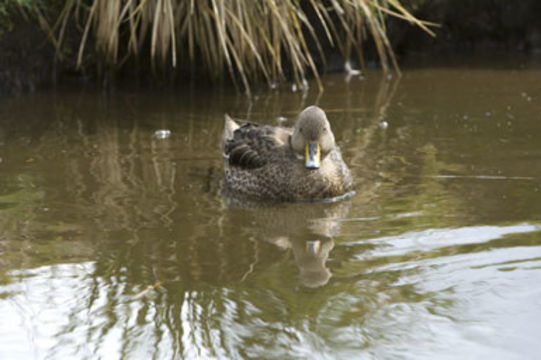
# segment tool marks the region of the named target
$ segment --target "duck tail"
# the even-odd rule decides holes
[[[225,114],[225,118],[224,129],[222,137],[222,149],[226,148],[225,147],[225,144],[228,140],[233,138],[234,131],[239,128],[239,125],[227,114]]]

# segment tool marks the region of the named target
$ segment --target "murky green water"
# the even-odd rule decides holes
[[[251,103],[230,93],[119,93],[108,96],[87,92],[62,92],[0,100],[0,359],[300,358],[319,359],[535,359],[540,357],[541,307],[541,71],[524,69],[470,70],[409,70],[401,80],[385,80],[371,73],[366,80],[345,82],[342,76],[327,77],[326,92],[262,94]],[[222,167],[219,145],[224,111],[241,118],[274,124],[280,116],[290,125],[302,107],[315,103],[326,109],[345,158],[355,176],[356,197],[336,204],[287,204],[269,207],[231,207],[219,196]],[[171,136],[162,140],[153,135],[158,129],[170,129]]]

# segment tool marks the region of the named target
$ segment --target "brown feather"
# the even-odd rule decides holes
[[[265,159],[269,158],[270,153],[277,147],[276,139],[272,136],[274,132],[272,127],[265,125],[259,125],[251,123],[246,123],[234,131],[232,138],[226,141],[224,151],[230,165],[250,169],[258,168],[264,166],[267,162]]]

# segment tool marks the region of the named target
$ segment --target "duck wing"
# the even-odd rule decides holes
[[[277,136],[278,131],[276,127],[265,125],[261,125],[250,123],[245,123],[235,130],[232,137],[225,142],[224,147],[224,153],[230,165],[250,169],[260,168],[266,164],[275,156],[277,148],[281,146],[281,142]]]

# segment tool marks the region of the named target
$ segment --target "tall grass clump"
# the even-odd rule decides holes
[[[388,71],[390,67],[398,68],[386,31],[385,18],[389,15],[404,19],[431,33],[427,26],[432,24],[418,20],[402,6],[399,0],[123,0],[56,0],[64,3],[60,15],[51,26],[44,25],[53,43],[60,49],[67,23],[72,18],[81,28],[81,38],[77,56],[78,67],[84,65],[90,39],[98,55],[110,65],[121,66],[127,59],[140,56],[146,52],[150,55],[153,68],[167,66],[176,67],[180,63],[200,68],[212,77],[221,77],[223,72],[228,72],[233,80],[239,79],[248,93],[253,80],[264,79],[271,87],[289,78],[300,86],[309,73],[313,75],[321,88],[319,73],[315,58],[324,63],[323,41],[341,52],[348,59],[355,52],[362,64],[362,43],[371,38],[374,42],[383,70]],[[38,18],[43,22],[43,17],[38,11]]]

